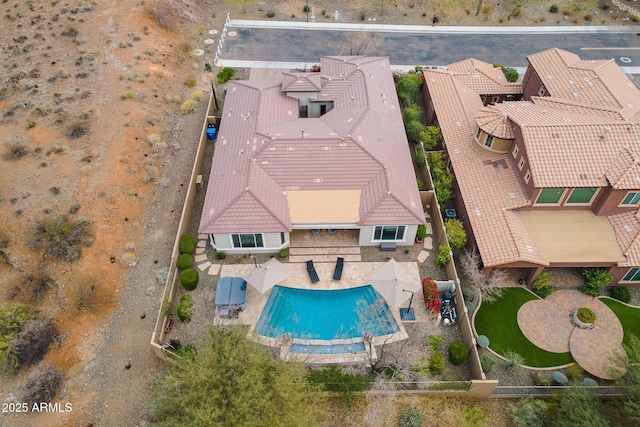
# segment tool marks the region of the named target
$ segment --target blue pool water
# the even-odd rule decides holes
[[[324,340],[360,338],[366,330],[375,336],[385,335],[397,332],[399,328],[385,301],[373,287],[369,285],[345,290],[315,290],[299,289],[277,286],[273,288],[256,326],[256,332],[260,335],[277,338],[288,332],[295,339]]]
[[[315,354],[336,354],[357,353],[361,353],[365,352],[365,345],[363,341],[358,343],[346,344],[322,345],[291,344],[290,349],[290,353]]]

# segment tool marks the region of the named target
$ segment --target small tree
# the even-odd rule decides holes
[[[519,74],[517,70],[513,68],[507,67],[500,67],[503,72],[507,81],[512,83],[517,82],[519,78]]]
[[[413,120],[405,124],[405,128],[408,140],[414,143],[419,143],[420,139],[422,133],[425,132],[426,128],[421,122],[416,120]]]
[[[428,162],[438,203],[443,206],[453,195],[452,190],[453,176],[446,168],[446,163],[444,153],[432,153],[428,158]]]
[[[495,301],[501,294],[503,288],[509,284],[509,277],[506,271],[502,269],[493,269],[490,275],[487,278],[485,274],[480,268],[480,257],[476,248],[464,252],[460,259],[460,263],[462,270],[467,277],[474,292],[481,294],[483,299],[487,302]]]
[[[445,224],[447,239],[450,245],[454,249],[460,249],[466,244],[467,240],[467,236],[462,222],[458,219],[446,219]]]
[[[405,124],[406,124],[412,121],[421,121],[423,118],[423,110],[417,103],[412,103],[405,108],[403,112],[403,120]]]
[[[595,297],[600,295],[601,289],[608,285],[612,281],[613,277],[606,269],[600,268],[583,268],[581,272],[586,281],[585,285],[580,287],[579,290],[584,293]]]
[[[417,75],[406,75],[399,78],[397,82],[396,86],[398,97],[402,104],[406,106],[413,104],[420,92],[423,83],[421,77]]]

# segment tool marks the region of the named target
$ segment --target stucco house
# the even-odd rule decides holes
[[[387,57],[321,57],[321,73],[283,73],[282,79],[275,81],[233,81],[229,83],[199,228],[199,233],[208,233],[213,248],[231,253],[275,252],[290,245],[289,233],[293,230],[325,230],[358,229],[360,246],[379,245],[383,242],[393,242],[400,246],[413,244],[418,225],[426,222],[422,207],[389,61]]]
[[[614,283],[640,285],[640,91],[613,60],[582,60],[575,54],[559,49],[550,49],[528,56],[529,65],[520,85],[512,85],[513,92],[498,100],[485,71],[492,65],[472,59],[462,71],[459,64],[452,64],[448,70],[424,70],[425,87],[423,93],[428,123],[440,126],[450,167],[455,176],[453,202],[470,236],[469,244],[477,246],[485,268],[525,268],[529,270],[528,281],[533,281],[545,267],[605,267],[612,273]]]

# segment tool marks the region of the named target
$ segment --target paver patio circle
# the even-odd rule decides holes
[[[527,339],[537,346],[545,350],[557,353],[569,351],[576,362],[582,366],[587,372],[604,379],[612,379],[625,372],[611,372],[608,368],[611,362],[611,358],[617,351],[624,355],[624,350],[621,345],[624,333],[621,323],[613,311],[599,300],[575,290],[561,290],[555,292],[544,300],[533,300],[522,305],[518,312],[517,318],[519,327]],[[597,320],[592,329],[583,329],[577,328],[571,323],[570,314],[578,308],[583,306],[591,308],[595,312]]]

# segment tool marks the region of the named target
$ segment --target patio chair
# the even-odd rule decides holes
[[[328,233],[332,235],[335,234],[335,229],[328,229]]]
[[[335,269],[334,270],[333,279],[336,280],[341,280],[342,271],[343,271],[344,262],[344,258],[342,257],[338,257],[336,263]]]
[[[314,261],[310,260],[305,262],[307,271],[311,280],[312,283],[316,283],[320,280],[316,271],[314,267],[313,262]]]
[[[312,232],[314,235],[318,235],[320,231],[319,229],[312,229]]]

